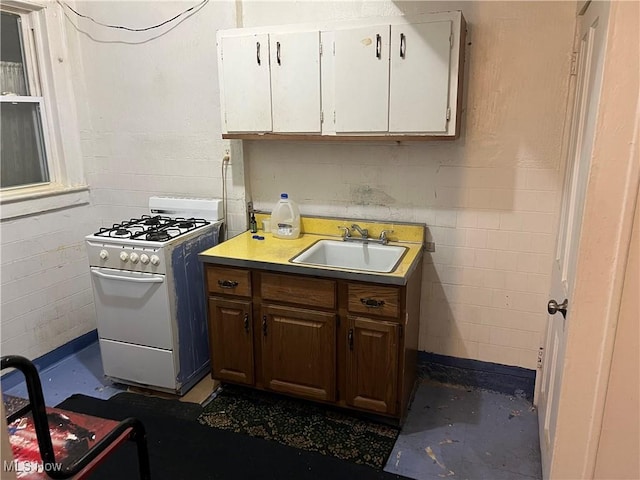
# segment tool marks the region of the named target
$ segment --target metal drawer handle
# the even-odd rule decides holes
[[[352,350],[353,350],[353,329],[349,329],[348,334],[348,339],[349,349]]]
[[[245,313],[244,318],[244,328],[247,333],[249,332],[249,317],[248,313]]]
[[[401,33],[400,36],[400,57],[404,59],[406,54],[406,37],[404,33]]]
[[[260,42],[256,42],[256,57],[257,63],[260,67],[261,63],[260,46]]]
[[[266,336],[267,334],[267,316],[265,315],[263,315],[262,322],[263,335]]]
[[[381,59],[381,36],[380,34],[376,34],[376,57],[379,59]]]
[[[280,42],[276,42],[276,50],[277,64],[280,65],[281,65],[281,47]]]
[[[134,277],[114,275],[105,274],[96,270],[92,270],[92,275],[107,279],[124,281],[136,283],[162,283],[165,279],[162,277],[139,277],[141,278]]]
[[[225,280],[218,280],[218,284],[220,288],[232,289],[238,286],[238,282],[237,281]]]
[[[378,300],[371,298],[361,298],[360,300],[362,304],[369,308],[380,308],[384,306],[386,301],[382,300]]]

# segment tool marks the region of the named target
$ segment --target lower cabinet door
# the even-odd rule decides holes
[[[348,316],[347,343],[346,403],[355,407],[385,414],[395,414],[397,410],[398,359],[399,325],[395,323],[352,316]]]
[[[209,297],[209,327],[211,358],[213,377],[219,380],[223,380],[250,385],[254,385],[254,364],[253,343],[252,314],[251,301],[238,301]]]
[[[289,307],[270,305],[263,305],[261,310],[262,332],[262,363],[265,386],[271,390],[323,401],[334,401],[336,388],[336,339],[335,334],[336,314]]]

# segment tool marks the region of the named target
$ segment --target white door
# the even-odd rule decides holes
[[[450,21],[441,21],[419,24],[391,25],[391,34],[389,122],[389,132],[438,133],[445,133],[447,129],[447,113],[449,93],[449,83],[451,48],[451,29],[452,25]]]
[[[270,34],[271,84],[273,132],[284,133],[319,133],[321,129],[320,66],[320,31],[309,32]]]
[[[224,123],[223,128],[228,132],[267,132],[272,130],[270,77],[269,58],[269,42],[267,34],[232,37],[221,37],[221,57],[222,79]]]
[[[595,127],[601,87],[604,51],[609,7],[608,2],[593,2],[578,20],[577,50],[578,54],[577,78],[569,144],[562,206],[555,260],[552,273],[545,356],[538,398],[538,411],[543,472],[544,478],[548,478],[553,457],[559,397],[562,384],[567,325],[571,320],[571,301],[575,277],[577,254],[581,230],[583,208],[595,134]],[[566,301],[566,318],[561,310]]]
[[[334,51],[335,55],[335,131],[341,133],[352,132],[388,132],[389,70],[389,47],[390,25],[380,25],[335,31]]]

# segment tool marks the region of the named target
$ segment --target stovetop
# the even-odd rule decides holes
[[[171,240],[196,229],[210,224],[212,222],[199,218],[190,218],[143,215],[139,218],[133,219],[116,224],[109,228],[101,228],[93,236],[132,240],[140,240],[154,242],[165,242]]]

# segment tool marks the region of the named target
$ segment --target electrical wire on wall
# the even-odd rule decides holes
[[[223,210],[223,214],[225,223],[223,239],[225,240],[228,238],[229,222],[227,215],[227,189],[226,187],[227,183],[226,179],[227,173],[227,168],[230,162],[230,158],[229,154],[225,154],[222,160],[221,166],[222,190]]]
[[[107,23],[99,21],[88,15],[81,13],[65,2],[56,0],[58,4],[62,7],[65,15],[69,21],[73,24],[75,28],[95,41],[107,43],[118,43],[137,44],[144,43],[157,38],[167,33],[191,16],[200,11],[210,0],[203,0],[198,4],[188,8],[168,19],[156,24],[145,27],[132,27],[121,25]],[[86,19],[102,27],[127,31],[130,32],[148,32],[162,27],[171,24],[171,27],[155,36],[139,41],[135,41],[99,40],[95,38],[89,33],[82,30],[72,21],[67,12],[71,12],[79,18]]]

